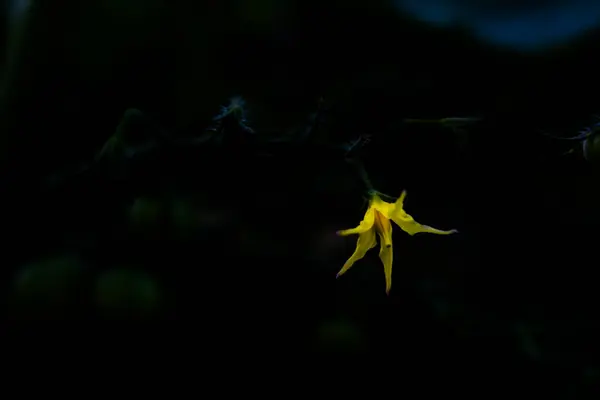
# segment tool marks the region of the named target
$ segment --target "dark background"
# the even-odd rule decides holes
[[[196,2],[130,1],[126,3],[61,1],[32,3],[19,17],[5,16],[7,50],[4,55],[0,153],[5,183],[3,215],[6,318],[14,326],[78,323],[87,334],[117,323],[134,325],[152,339],[166,331],[180,340],[168,345],[233,357],[277,355],[288,360],[351,355],[381,359],[427,382],[448,381],[449,392],[474,385],[547,391],[562,398],[591,391],[598,372],[597,282],[594,258],[600,205],[597,168],[576,155],[560,157],[568,148],[539,134],[573,135],[592,122],[598,90],[597,33],[592,29],[576,38],[535,48],[498,44],[469,30],[468,25],[440,28],[418,20],[384,0],[337,2]],[[406,210],[420,222],[462,232],[451,237],[428,235],[410,237],[395,227],[394,284],[390,296],[385,296],[382,268],[374,250],[337,281],[335,275],[354,248],[355,238],[336,238],[334,231],[355,226],[364,215],[364,189],[354,170],[336,153],[317,154],[310,147],[288,155],[259,160],[245,152],[157,154],[124,179],[101,173],[85,179],[67,179],[56,187],[44,183],[49,176],[65,176],[90,161],[112,134],[126,108],[136,107],[173,135],[192,135],[203,130],[233,95],[242,95],[248,103],[249,123],[259,134],[276,137],[306,123],[322,97],[327,105],[325,141],[339,144],[367,133],[373,137],[361,156],[376,188],[392,197],[407,189]],[[406,118],[436,118],[480,115],[484,120],[461,134],[437,125],[411,126],[401,123]],[[121,330],[106,329],[111,337],[128,334]],[[520,12],[506,5],[506,14]]]

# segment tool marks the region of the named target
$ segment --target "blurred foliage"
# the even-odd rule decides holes
[[[155,317],[157,313],[160,302],[160,290],[156,281],[142,271],[133,271],[125,269],[115,269],[103,273],[97,280],[95,288],[95,302],[101,314],[110,318],[122,318],[131,319]]]
[[[365,351],[364,342],[360,330],[349,321],[341,320],[330,320],[322,323],[317,332],[317,341],[323,352],[338,352],[342,354],[353,354]]]
[[[13,279],[10,299],[12,314],[18,318],[51,319],[73,317],[73,312],[78,306],[81,294],[85,292],[85,283],[86,267],[78,260],[69,256],[62,256],[31,263],[20,268]]]

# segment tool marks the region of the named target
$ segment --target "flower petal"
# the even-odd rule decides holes
[[[374,225],[380,239],[380,245],[383,247],[392,247],[392,226],[390,220],[380,213],[376,211],[375,216],[375,223]]]
[[[338,277],[345,273],[355,262],[363,258],[368,251],[375,246],[377,242],[374,230],[369,230],[365,232],[360,234],[357,243],[356,248],[354,252],[351,257],[347,260],[343,267],[338,273],[336,277]]]
[[[455,229],[449,230],[441,230],[427,225],[423,225],[418,223],[409,215],[404,212],[404,215],[396,214],[392,216],[392,220],[404,231],[410,235],[414,235],[418,233],[429,233],[441,235],[446,235],[453,234],[459,232]]]
[[[364,233],[368,231],[373,227],[375,220],[375,208],[369,207],[363,219],[359,225],[355,228],[344,230],[338,231],[337,234],[343,236],[355,234],[359,234]]]
[[[390,293],[392,282],[392,274],[393,252],[393,246],[385,246],[381,245],[380,248],[379,256],[384,266],[384,272],[386,283],[386,294]]]
[[[395,207],[390,217],[401,229],[410,235],[414,235],[418,233],[429,233],[441,235],[447,235],[457,233],[458,231],[454,229],[450,230],[442,230],[425,225],[422,225],[416,222],[413,217],[404,211],[403,206],[404,200],[406,196],[406,191],[403,191],[401,195],[395,204]]]
[[[371,199],[370,205],[377,211],[390,220],[390,216],[393,212],[395,208],[396,204],[388,203],[382,200],[378,195],[374,195]]]

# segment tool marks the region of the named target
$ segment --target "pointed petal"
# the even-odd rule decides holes
[[[338,277],[345,273],[355,262],[363,258],[367,252],[376,245],[376,238],[374,230],[367,230],[369,231],[360,234],[357,243],[356,248],[354,252],[351,257],[347,260],[343,267],[338,273],[336,277]]]
[[[446,235],[453,234],[459,232],[455,229],[449,230],[442,230],[426,225],[420,224],[414,220],[412,216],[404,212],[402,214],[398,213],[393,215],[392,220],[404,231],[410,235],[414,235],[418,233],[429,233],[441,235]]]
[[[421,225],[422,231],[424,233],[428,233],[440,235],[448,235],[458,233],[457,229],[446,230],[442,230],[426,225]]]
[[[406,191],[403,191],[401,195],[395,204],[395,208],[390,218],[403,230],[410,235],[414,235],[418,233],[429,233],[441,235],[447,235],[457,233],[458,231],[454,229],[450,230],[442,230],[425,225],[420,224],[415,221],[413,217],[404,211],[403,206],[404,199],[406,198]]]
[[[392,226],[390,220],[380,213],[376,211],[375,216],[375,228],[380,238],[380,245],[383,247],[392,247]]]
[[[363,219],[359,225],[355,228],[343,230],[337,232],[338,235],[345,236],[355,234],[359,234],[364,233],[368,231],[373,227],[375,219],[375,208],[369,207]]]
[[[379,256],[384,266],[384,272],[386,283],[386,292],[388,295],[391,288],[391,280],[393,256],[392,237],[392,226],[390,221],[381,214],[377,212],[376,217],[375,226],[379,237],[380,245],[380,249]]]
[[[390,293],[392,282],[392,274],[393,252],[393,246],[383,246],[383,244],[380,248],[379,256],[383,264],[384,268],[384,272],[386,284],[386,294]]]
[[[407,195],[407,194],[406,190],[403,190],[400,196],[397,200],[395,204],[395,205],[401,207],[399,208],[403,208],[404,201]]]

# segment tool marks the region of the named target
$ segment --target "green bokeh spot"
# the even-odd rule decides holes
[[[17,313],[21,316],[35,316],[51,318],[56,316],[81,303],[79,296],[81,292],[83,277],[85,269],[82,263],[74,257],[65,256],[43,260],[25,265],[17,273],[12,284],[12,304],[16,306]]]
[[[364,345],[363,336],[358,327],[351,322],[344,319],[333,319],[322,323],[319,327],[317,332],[318,344],[321,349],[328,352],[355,352],[364,350]]]
[[[162,205],[159,200],[145,197],[139,197],[133,203],[130,210],[130,220],[132,224],[138,227],[141,227],[153,225],[157,223],[160,217],[162,209]]]
[[[95,302],[98,309],[104,316],[111,318],[141,318],[150,317],[157,314],[160,304],[160,289],[158,283],[145,272],[125,269],[115,269],[106,272],[99,276],[96,283],[95,292]]]

